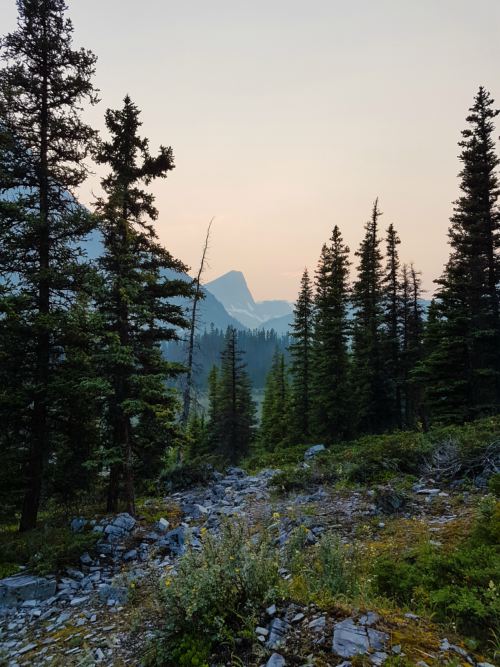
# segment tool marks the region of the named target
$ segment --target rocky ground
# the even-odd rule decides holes
[[[267,522],[279,514],[279,542],[284,545],[292,529],[300,524],[306,526],[308,542],[314,543],[325,530],[333,528],[347,541],[364,526],[369,524],[373,540],[380,539],[384,533],[387,513],[398,511],[409,519],[417,519],[427,524],[439,540],[439,532],[457,518],[453,490],[441,490],[430,480],[422,480],[405,499],[390,486],[359,492],[319,489],[313,494],[273,499],[267,485],[275,472],[267,470],[252,477],[234,467],[224,476],[215,472],[213,482],[206,487],[171,495],[163,501],[167,515],[152,523],[123,514],[96,522],[92,529],[101,533],[95,557],[83,553],[78,568],[71,568],[58,577],[35,578],[28,573],[0,581],[0,663],[10,667],[50,665],[139,665],[145,644],[152,635],[154,623],[141,609],[141,594],[156,587],[160,576],[175,569],[176,560],[188,548],[201,548],[200,533],[201,529],[217,532],[226,517],[241,517],[254,524]],[[425,622],[410,612],[395,621],[366,610],[353,614],[339,610],[332,615],[325,614],[313,606],[302,607],[292,604],[280,609],[270,607],[254,632],[263,649],[260,664],[272,667],[305,664],[294,660],[295,655],[309,655],[308,664],[313,665],[316,654],[323,656],[320,664],[349,666],[354,655],[369,653],[372,664],[381,666],[390,657],[405,653],[399,638],[403,634],[418,636],[425,633]],[[424,667],[442,656],[458,659],[457,663],[487,667],[459,645],[443,636],[422,652],[422,659],[413,663]],[[74,518],[71,529],[78,531],[89,527],[85,519]]]

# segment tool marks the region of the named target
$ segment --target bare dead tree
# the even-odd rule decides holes
[[[213,217],[209,223],[206,234],[199,269],[196,277],[194,280],[194,285],[195,289],[192,304],[188,342],[185,382],[185,386],[183,396],[183,409],[181,417],[181,424],[184,429],[187,425],[190,413],[192,394],[194,349],[197,320],[197,309],[199,301],[203,298],[203,294],[201,286],[201,279],[205,268],[207,255],[209,247],[211,229],[214,219]]]

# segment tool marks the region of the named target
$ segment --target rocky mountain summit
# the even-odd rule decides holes
[[[144,591],[153,590],[164,575],[175,576],[177,563],[186,551],[203,549],[201,536],[206,533],[217,534],[225,522],[242,521],[256,528],[274,520],[278,526],[276,541],[278,548],[285,549],[296,527],[304,527],[307,543],[314,545],[326,530],[335,530],[343,542],[349,542],[367,521],[376,522],[374,540],[383,539],[387,515],[399,510],[409,520],[427,523],[438,541],[440,530],[455,519],[452,490],[444,491],[427,479],[416,484],[402,507],[398,493],[389,486],[363,491],[338,492],[330,488],[318,488],[314,493],[275,498],[269,489],[276,470],[266,470],[251,476],[239,468],[229,468],[225,475],[216,472],[207,486],[171,494],[163,501],[171,513],[152,522],[122,514],[93,521],[75,516],[70,527],[76,532],[91,528],[100,535],[94,554],[82,553],[79,565],[55,576],[37,577],[26,572],[0,581],[0,654],[2,663],[11,667],[51,665],[140,665],[144,649],[155,633],[154,619],[142,607]],[[308,656],[308,665],[349,665],[361,655],[374,665],[382,665],[395,656],[405,656],[405,637],[425,633],[427,623],[409,611],[397,620],[370,609],[323,611],[316,605],[285,602],[268,607],[254,631],[262,650],[257,661],[242,664],[276,667],[301,664],[299,656]],[[417,663],[421,667],[449,658],[448,664],[465,664],[488,667],[461,645],[442,636],[439,646]],[[280,575],[285,579],[291,575],[283,568]],[[305,454],[308,459],[317,452],[313,450]]]

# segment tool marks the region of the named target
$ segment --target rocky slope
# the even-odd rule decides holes
[[[218,532],[222,522],[230,518],[240,518],[257,526],[277,518],[279,525],[278,545],[285,545],[293,529],[298,526],[306,527],[308,543],[314,544],[325,530],[333,529],[347,542],[369,521],[375,526],[373,540],[383,539],[387,513],[398,509],[408,519],[424,521],[436,536],[457,518],[453,492],[439,489],[428,479],[415,486],[404,507],[399,507],[401,498],[391,487],[347,492],[321,488],[311,494],[298,494],[274,500],[268,488],[275,471],[265,470],[252,477],[236,467],[223,475],[216,473],[208,486],[170,495],[164,499],[165,516],[153,523],[123,514],[96,522],[92,529],[100,533],[95,557],[83,553],[78,568],[70,568],[60,576],[41,578],[25,574],[0,581],[0,663],[13,667],[28,665],[140,665],[144,648],[154,632],[154,615],[148,612],[148,592],[154,591],[161,576],[175,570],[176,561],[188,549],[201,549],[201,531]],[[337,609],[334,614],[326,614],[313,605],[287,604],[268,608],[254,632],[263,649],[257,662],[242,663],[276,667],[299,665],[298,656],[309,655],[307,664],[348,666],[354,656],[367,654],[371,664],[382,665],[392,657],[404,655],[406,649],[401,637],[424,636],[427,631],[426,623],[411,612],[396,618],[364,609]],[[432,642],[416,664],[421,666],[442,663],[487,666],[456,642],[443,636]],[[71,529],[78,531],[87,527],[86,519],[74,518]]]

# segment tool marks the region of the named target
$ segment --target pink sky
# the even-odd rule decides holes
[[[337,223],[353,251],[357,248],[374,198],[380,196],[384,228],[392,221],[402,237],[401,258],[421,268],[428,291],[447,257],[446,232],[453,199],[457,197],[458,141],[472,97],[481,83],[500,101],[500,3],[496,0],[352,0],[188,0],[68,0],[77,43],[93,50],[99,57],[96,85],[101,89],[101,104],[86,115],[101,130],[105,108],[118,106],[127,92],[143,111],[143,131],[155,149],[160,143],[173,146],[177,167],[167,180],[153,185],[160,211],[158,226],[159,237],[174,254],[191,266],[197,266],[206,225],[215,216],[207,281],[233,268],[243,271],[256,298],[295,298],[303,266],[314,270],[321,246]],[[3,33],[15,27],[15,0],[0,0],[0,20]],[[88,204],[99,187],[96,175],[81,189],[81,200]]]

